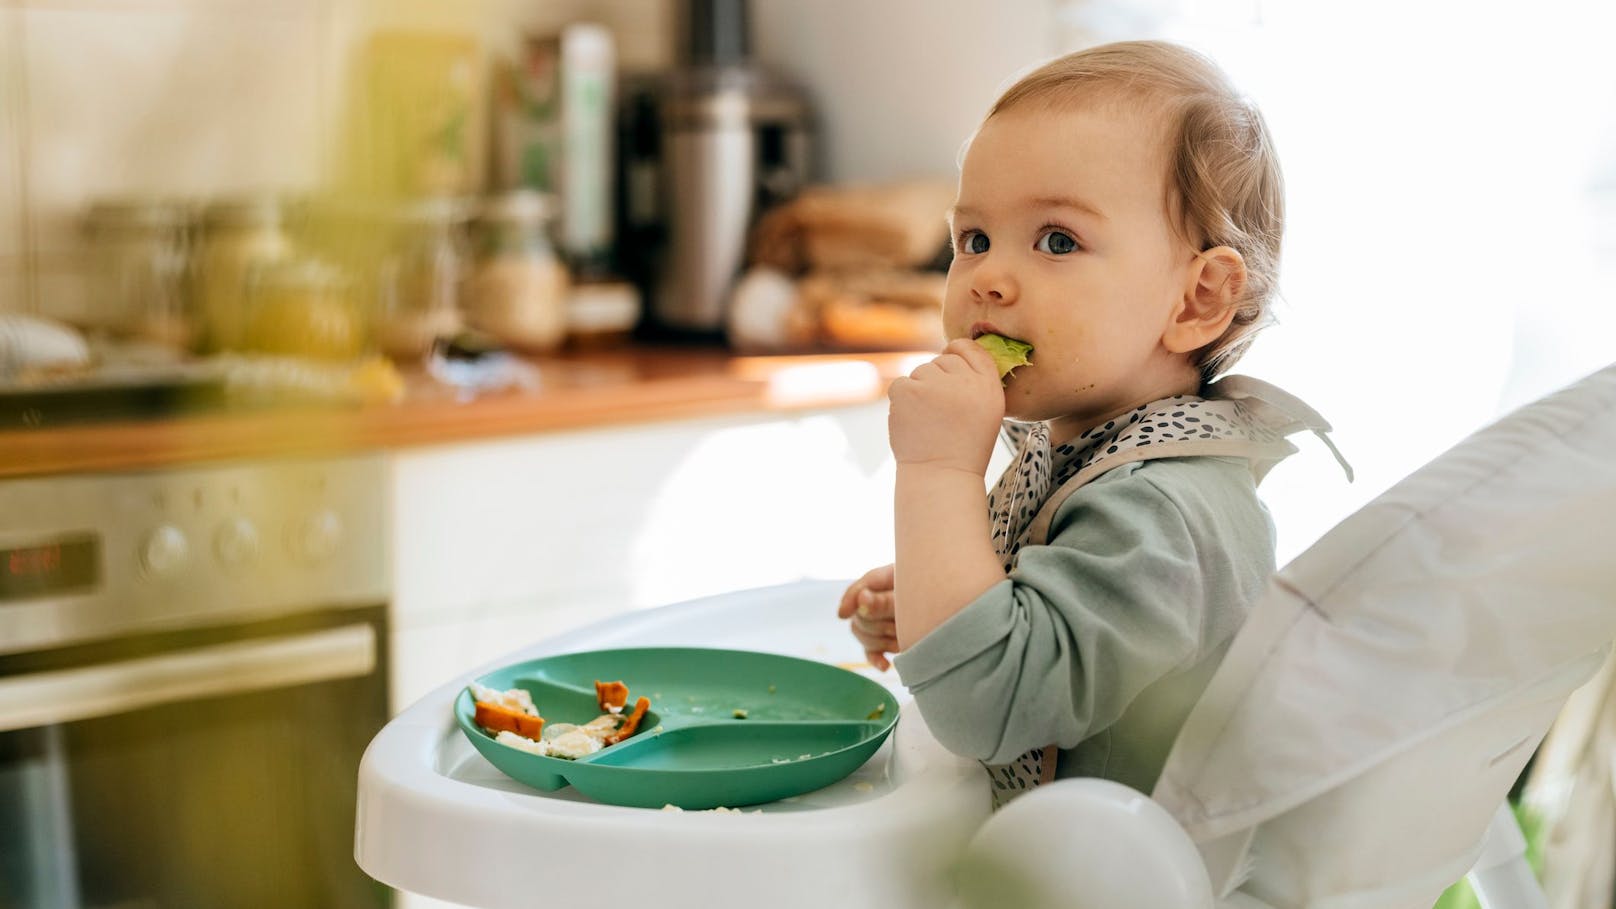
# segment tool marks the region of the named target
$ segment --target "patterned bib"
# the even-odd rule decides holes
[[[1267,383],[1244,376],[1230,376],[1203,387],[1201,396],[1182,395],[1157,400],[1091,429],[1067,443],[1051,447],[1048,424],[1006,422],[1003,435],[1016,449],[1014,458],[988,496],[992,542],[1006,572],[1013,572],[1019,552],[1026,545],[1044,545],[1054,513],[1070,494],[1104,472],[1127,463],[1164,457],[1229,456],[1246,458],[1258,483],[1271,467],[1297,450],[1285,437],[1300,430],[1311,430],[1322,439],[1351,480],[1353,471],[1327,436],[1330,425],[1300,400]],[[1023,792],[1054,779],[1059,748],[1053,744],[1028,751],[1008,765],[984,765],[992,781],[995,810]]]

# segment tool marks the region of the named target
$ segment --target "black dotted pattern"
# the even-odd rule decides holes
[[[1046,758],[1053,761],[1055,755],[1053,749],[1039,748],[1027,752],[1008,765],[985,765],[992,782],[992,809],[996,811],[1016,797],[1037,786],[1044,778]]]
[[[1007,572],[1012,569],[1016,554],[1037,511],[1055,487],[1051,483],[1053,456],[1050,448],[1048,423],[1010,424],[1016,428],[1006,433],[1020,436],[1015,459],[995,485],[988,498],[992,539],[995,551]]]

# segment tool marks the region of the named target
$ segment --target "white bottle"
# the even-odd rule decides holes
[[[562,186],[561,247],[569,260],[585,267],[606,266],[612,242],[612,217],[613,129],[615,97],[615,54],[612,33],[601,25],[583,23],[566,26],[561,35],[562,126],[561,131]]]

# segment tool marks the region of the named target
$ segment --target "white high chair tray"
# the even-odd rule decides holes
[[[989,790],[976,763],[950,754],[933,739],[911,701],[905,702],[894,734],[865,765],[844,780],[817,791],[735,813],[662,811],[597,804],[566,788],[546,794],[505,777],[474,750],[453,722],[452,702],[469,680],[498,666],[555,653],[631,646],[703,646],[756,650],[834,662],[858,651],[833,613],[843,582],[804,582],[719,596],[622,616],[520,650],[440,687],[392,720],[370,744],[360,768],[355,854],[359,866],[376,880],[406,891],[485,909],[592,903],[619,887],[668,906],[755,907],[936,907],[952,901],[951,866],[989,811]],[[894,673],[865,673],[905,697]]]

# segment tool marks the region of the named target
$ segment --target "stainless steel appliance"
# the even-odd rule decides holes
[[[380,457],[364,456],[139,473],[29,478],[0,482],[0,906],[28,909],[92,907],[385,906],[391,896],[359,872],[351,857],[357,769],[365,746],[388,717],[385,642],[390,576],[387,464]]]
[[[804,97],[795,87],[749,60],[746,0],[684,0],[685,29],[680,68],[674,72],[658,112],[668,244],[660,281],[654,292],[652,313],[662,326],[680,331],[713,332],[723,329],[727,300],[735,277],[744,263],[748,232],[758,212],[795,194],[811,175],[810,111]]]

